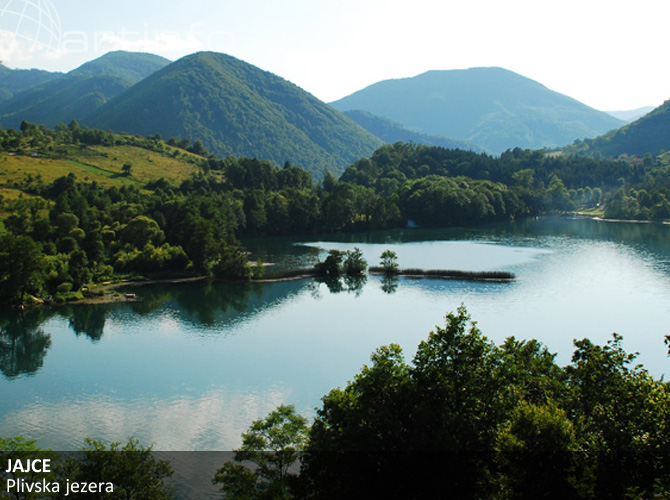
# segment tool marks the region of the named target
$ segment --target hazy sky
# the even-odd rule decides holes
[[[191,0],[185,3],[150,0],[77,1],[71,0],[0,0],[0,60],[10,67],[36,68],[67,71],[110,50],[121,49],[156,53],[173,60],[200,50],[222,51],[283,77],[328,103],[380,80],[413,76],[432,69],[458,69],[480,66],[498,66],[512,70],[601,110],[625,110],[647,105],[657,106],[670,97],[670,67],[665,56],[668,43],[666,26],[670,15],[669,0],[559,0],[469,0],[453,1],[405,0],[332,0]]]

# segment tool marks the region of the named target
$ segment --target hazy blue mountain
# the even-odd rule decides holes
[[[148,77],[98,109],[88,122],[91,126],[146,135],[161,134],[164,138],[183,137],[201,140],[210,151],[219,155],[242,155],[267,159],[281,165],[287,161],[307,169],[319,178],[327,169],[334,173],[340,173],[353,161],[370,155],[382,142],[341,113],[284,79],[228,55],[209,52],[202,52],[180,59]]]
[[[670,99],[662,105],[637,120],[618,129],[609,132],[592,140],[581,141],[567,148],[566,151],[600,157],[614,157],[625,154],[629,155],[642,156],[646,154],[658,155],[663,151],[670,151]]]
[[[627,122],[631,122],[636,120],[640,118],[653,110],[655,108],[652,106],[647,106],[639,108],[633,110],[613,111],[607,111],[605,112],[619,119]]]
[[[34,69],[27,70],[23,69],[10,69],[0,63],[0,105],[5,102],[9,101],[16,94],[55,79],[62,77],[62,73],[52,72]]]
[[[83,121],[96,109],[110,99],[169,63],[167,59],[150,54],[117,51],[108,53],[97,59],[89,62],[56,79],[50,80],[18,94],[0,106],[0,124],[8,128],[17,128],[23,120],[52,127],[60,123],[68,123],[74,119]]]
[[[407,129],[400,124],[389,119],[381,117],[365,111],[359,110],[344,111],[347,116],[374,135],[387,143],[394,143],[398,142],[422,144],[441,147],[449,149],[454,149],[469,150],[475,152],[483,152],[482,148],[474,144],[467,141],[455,139],[443,136],[431,135]]]
[[[502,68],[474,68],[465,70],[432,71],[410,78],[381,81],[331,104],[340,111],[363,110],[391,119],[410,129],[433,135],[440,135],[470,141],[496,153],[515,147],[534,148],[563,146],[578,138],[593,137],[620,126],[625,123],[607,114],[589,107],[571,98],[548,89],[542,84]]]

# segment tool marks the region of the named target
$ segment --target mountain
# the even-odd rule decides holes
[[[389,119],[381,117],[365,111],[358,110],[344,111],[345,116],[346,115],[365,129],[385,142],[392,144],[398,142],[422,144],[441,147],[448,149],[454,149],[469,150],[475,152],[483,152],[482,148],[467,141],[455,139],[443,136],[431,135],[407,129],[400,124]]]
[[[210,151],[219,155],[241,155],[268,159],[282,166],[287,160],[319,176],[328,170],[337,175],[356,160],[370,155],[382,142],[345,116],[288,81],[228,55],[210,52],[202,52],[182,58],[148,77],[98,109],[87,123],[91,126],[146,135],[160,134],[164,137],[200,139]]]
[[[95,109],[133,85],[169,63],[167,59],[150,54],[117,51],[108,53],[73,70],[57,79],[53,79],[16,95],[10,100],[0,105],[0,124],[8,128],[17,128],[23,120],[52,127],[60,123],[68,123],[73,120],[84,121]]]
[[[670,99],[664,104],[637,120],[618,129],[609,132],[592,140],[581,141],[565,149],[569,152],[575,152],[592,156],[614,157],[625,154],[629,155],[640,156],[647,154],[657,155],[664,151],[670,151]]]
[[[10,69],[0,63],[0,105],[10,100],[18,93],[58,78],[63,75],[58,73],[34,69],[27,70],[23,69]]]
[[[605,112],[621,120],[628,122],[634,121],[652,111],[655,108],[652,106],[647,106],[639,108],[633,110],[615,111],[607,111]]]
[[[472,68],[465,70],[430,71],[411,78],[381,81],[331,104],[340,111],[363,110],[391,119],[410,129],[433,135],[441,135],[473,142],[496,154],[515,147],[536,148],[561,146],[583,137],[593,137],[623,125],[622,121],[549,89],[537,82],[502,68]]]

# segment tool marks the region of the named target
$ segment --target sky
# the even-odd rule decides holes
[[[79,1],[69,0],[0,0],[0,61],[10,68],[34,68],[66,72],[111,50],[149,52],[174,60],[201,50],[224,52],[287,79],[324,101],[331,102],[381,80],[414,76],[429,70],[444,70],[486,66],[502,67],[532,79],[595,108],[612,111],[659,105],[670,97],[670,66],[666,61],[667,32],[670,4],[667,0],[504,0],[402,0],[192,0],[185,2],[150,0]]]

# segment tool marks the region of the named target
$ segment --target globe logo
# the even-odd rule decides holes
[[[40,50],[55,51],[59,49],[61,41],[61,26],[59,16],[51,1],[47,0],[0,0],[0,34],[2,38],[11,40],[25,50]]]

